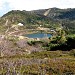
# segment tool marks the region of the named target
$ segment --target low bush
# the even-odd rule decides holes
[[[74,49],[75,49],[75,35],[67,35],[69,36],[64,37],[66,36],[60,37],[61,36],[56,37],[58,36],[51,38],[50,42],[46,45],[44,46],[46,46],[48,50],[59,50],[68,51]]]

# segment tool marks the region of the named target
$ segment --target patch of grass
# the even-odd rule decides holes
[[[14,65],[9,67],[11,68],[9,70],[8,67],[7,62],[5,66],[4,67],[4,63],[2,64],[3,68],[4,69],[0,68],[0,73],[1,75],[4,74],[14,74],[12,73],[16,74],[27,75],[42,75],[40,74],[45,75],[51,75],[49,74],[56,75],[64,75],[62,74],[67,75],[74,75],[75,73],[75,61],[73,61],[62,59],[48,59],[47,61],[43,60],[42,62],[39,58],[40,63],[34,63],[34,62],[30,64],[25,65],[25,63],[22,63],[25,61],[21,59],[22,61],[23,62],[19,62],[19,58],[16,62],[12,61],[16,64],[12,64]],[[12,71],[11,69],[12,68]]]

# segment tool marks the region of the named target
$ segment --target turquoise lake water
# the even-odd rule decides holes
[[[27,34],[24,36],[31,38],[42,38],[47,37],[51,37],[52,35],[48,33],[34,33],[32,34]]]

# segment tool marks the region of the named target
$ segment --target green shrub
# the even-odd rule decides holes
[[[47,47],[47,50],[61,50],[66,51],[70,50],[75,49],[75,35],[69,35],[65,36],[54,36],[56,37],[53,36],[50,40],[50,42],[46,45],[43,46]]]

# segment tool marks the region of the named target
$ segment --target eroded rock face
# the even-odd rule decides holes
[[[44,16],[47,16],[49,13],[51,9],[48,9],[44,14]]]
[[[28,45],[27,41],[29,40],[27,39],[23,39],[15,41],[13,40],[9,40],[4,39],[0,40],[0,55],[1,57],[6,56],[20,55],[26,54],[30,54],[31,52],[40,51],[41,51],[41,47],[38,45],[33,46],[32,44],[32,46]]]
[[[18,41],[17,42],[17,46],[23,48],[28,46],[27,41],[28,40],[23,39]]]
[[[41,51],[41,47],[38,45],[32,46],[28,45],[27,41],[29,40],[25,39],[21,39],[23,40],[19,40],[17,43],[17,46],[21,48],[24,48],[26,52],[30,53],[34,51]]]
[[[10,55],[14,54],[12,53],[13,43],[10,41],[6,40],[2,40],[0,44],[0,49],[2,57],[3,56]]]

